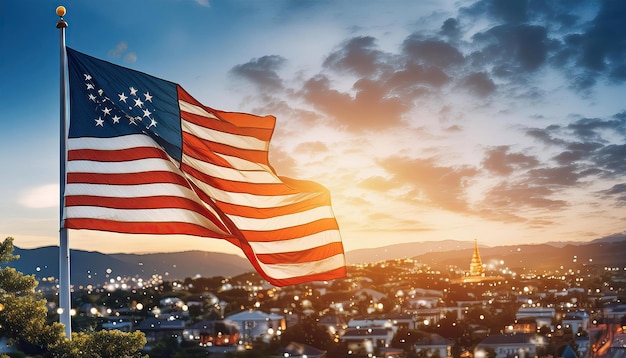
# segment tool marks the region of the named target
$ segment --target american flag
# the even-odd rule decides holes
[[[328,280],[345,276],[345,259],[339,229],[332,210],[329,191],[319,184],[277,176],[268,160],[268,150],[275,123],[275,117],[221,111],[202,105],[177,84],[95,58],[67,48],[70,90],[70,125],[68,135],[64,219],[64,228],[85,229],[134,234],[178,234],[224,239],[240,247],[257,271],[273,285],[282,286],[312,281]]]

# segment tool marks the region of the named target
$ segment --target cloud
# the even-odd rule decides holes
[[[126,54],[125,53],[124,60],[127,63],[133,63],[137,61],[137,55],[133,52],[131,52]]]
[[[408,104],[399,97],[395,96],[387,97],[387,91],[380,83],[367,79],[360,79],[353,85],[354,96],[331,88],[331,82],[327,77],[320,75],[308,80],[299,94],[318,110],[337,120],[336,124],[348,130],[357,132],[386,129],[397,126],[401,123],[401,117],[408,108]]]
[[[233,74],[249,81],[256,85],[261,90],[277,90],[282,88],[282,81],[277,72],[283,65],[287,61],[283,57],[276,55],[269,55],[254,59],[244,64],[234,66],[230,71]]]
[[[113,58],[118,58],[123,57],[124,62],[129,63],[133,63],[137,61],[137,55],[133,52],[127,52],[128,50],[128,45],[126,42],[122,41],[117,44],[115,48],[109,51],[109,56]]]
[[[48,184],[30,189],[25,192],[19,197],[18,202],[22,205],[29,208],[46,208],[50,207],[59,206],[59,184]]]
[[[391,187],[399,188],[404,187],[410,188],[409,193],[398,199],[412,201],[416,203],[427,203],[432,206],[456,212],[465,212],[469,210],[466,190],[474,176],[479,172],[470,166],[443,166],[434,158],[425,159],[393,156],[378,161],[378,165],[389,173],[392,177],[388,180]],[[379,178],[372,183],[381,186],[385,183]]]
[[[199,5],[205,7],[210,7],[210,5],[209,0],[193,0]]]
[[[421,39],[419,35],[413,34],[406,38],[402,46],[403,51],[411,62],[446,68],[463,64],[465,60],[463,55],[458,49],[443,41],[435,39]]]
[[[490,148],[486,151],[482,164],[484,168],[498,175],[504,176],[512,174],[515,171],[519,169],[526,169],[536,167],[539,163],[538,159],[533,156],[531,156],[521,153],[509,153],[510,146],[498,146],[500,147]]]
[[[478,73],[472,73],[464,77],[460,82],[459,88],[464,88],[470,93],[478,97],[486,97],[495,92],[496,88],[495,84],[489,77],[486,73],[482,72]]]
[[[312,154],[323,153],[327,153],[329,150],[328,146],[322,142],[318,141],[314,142],[308,142],[300,143],[295,149],[296,152],[306,152]]]
[[[484,32],[478,33],[473,36],[475,45],[483,46],[481,50],[475,52],[470,56],[475,65],[482,67],[487,66],[494,66],[494,74],[504,77],[512,75],[516,75],[521,72],[528,72],[535,71],[541,67],[546,61],[548,52],[548,43],[547,30],[544,26],[519,24],[521,25],[504,25],[496,26]]]
[[[323,65],[326,68],[341,72],[346,71],[363,76],[370,76],[376,73],[383,64],[386,56],[383,52],[375,49],[376,39],[370,36],[352,38],[348,40],[336,51],[332,53],[324,60]]]
[[[122,56],[127,50],[128,49],[128,45],[126,42],[122,41],[117,44],[115,48],[109,51],[109,56],[114,58],[118,58]]]

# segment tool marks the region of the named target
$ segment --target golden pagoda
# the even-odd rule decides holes
[[[469,276],[477,277],[481,277],[484,276],[484,272],[485,272],[480,256],[477,243],[477,240],[475,240],[475,243],[472,257],[470,265]]]

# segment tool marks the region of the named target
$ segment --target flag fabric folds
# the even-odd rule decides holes
[[[273,285],[282,286],[312,281],[328,280],[345,276],[345,257],[338,226],[332,210],[329,191],[317,183],[280,177],[275,173],[268,160],[269,143],[275,126],[275,117],[221,111],[202,105],[177,84],[95,58],[67,48],[70,91],[70,125],[68,133],[64,219],[63,227],[136,234],[177,234],[224,239],[240,247],[257,271]]]

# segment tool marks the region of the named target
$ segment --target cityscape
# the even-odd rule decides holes
[[[145,353],[152,357],[399,357],[512,358],[546,357],[583,358],[624,357],[626,352],[626,303],[621,302],[625,298],[626,264],[607,266],[576,256],[542,272],[530,267],[521,271],[491,257],[488,264],[481,256],[479,242],[475,241],[471,256],[457,265],[433,266],[411,257],[349,266],[347,278],[278,288],[270,285],[255,272],[229,277],[196,277],[173,279],[156,274],[148,279],[115,276],[111,270],[102,284],[72,287],[72,327],[73,331],[119,330],[124,332],[141,331],[146,337]],[[56,303],[57,287],[55,278],[43,278],[39,286],[48,303],[50,321],[58,318]],[[612,244],[615,251],[623,250],[626,240]]]

